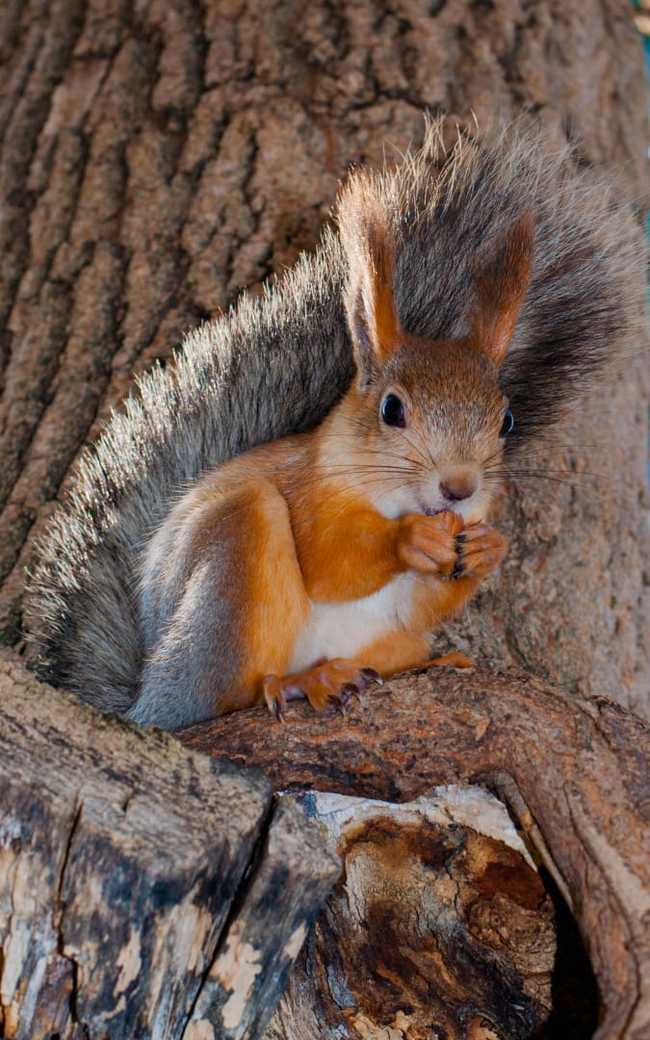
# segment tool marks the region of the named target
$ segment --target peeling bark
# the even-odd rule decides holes
[[[304,815],[291,799],[283,798],[280,804],[253,873],[247,883],[245,904],[239,906],[203,985],[184,1036],[184,1040],[244,1040],[261,1036],[284,990],[287,974],[301,950],[312,923],[339,872],[339,859],[323,849],[323,835],[317,827],[306,828]]]
[[[144,1038],[259,1037],[281,994],[286,973],[295,960],[313,918],[338,873],[338,861],[325,846],[321,832],[295,805],[282,804],[272,812],[270,787],[261,775],[187,751],[174,739],[161,733],[146,733],[95,712],[66,695],[48,692],[22,671],[0,660],[0,1000],[2,1036],[10,1040],[62,1040]],[[223,966],[232,961],[235,935],[251,953],[248,974],[240,956],[237,970],[226,971]],[[285,924],[277,929],[260,926],[278,913]],[[292,883],[283,892],[279,879],[289,877]],[[215,1023],[214,1032],[200,1032],[200,1026]],[[220,1032],[221,1019],[232,1028]]]

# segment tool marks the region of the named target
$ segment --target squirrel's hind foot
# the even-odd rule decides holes
[[[282,721],[287,701],[306,698],[315,710],[323,710],[331,703],[343,705],[354,695],[359,693],[370,684],[383,682],[379,674],[373,669],[361,666],[351,661],[339,658],[319,662],[310,668],[298,673],[283,677],[269,675],[264,678],[262,686],[265,701],[272,715]]]
[[[475,667],[475,661],[461,651],[452,651],[447,654],[430,659],[421,666],[422,668],[437,667],[451,667],[457,669],[471,669]]]

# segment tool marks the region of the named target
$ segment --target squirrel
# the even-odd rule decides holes
[[[393,168],[354,170],[339,194],[334,229],[327,227],[316,253],[304,256],[258,298],[244,297],[227,315],[190,332],[173,366],[149,372],[78,465],[75,482],[41,541],[26,600],[33,666],[41,678],[138,723],[174,730],[219,714],[265,702],[281,718],[287,700],[304,695],[316,709],[407,668],[430,663],[430,633],[444,620],[458,613],[506,554],[506,540],[488,521],[509,455],[545,432],[610,357],[633,320],[631,285],[639,265],[638,238],[628,208],[604,180],[576,164],[570,147],[550,152],[539,133],[521,123],[490,130],[478,139],[459,131],[453,147],[446,144],[444,119],[427,121],[423,144]]]

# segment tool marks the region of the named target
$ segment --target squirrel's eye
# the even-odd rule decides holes
[[[405,412],[402,401],[395,394],[389,393],[384,399],[381,406],[381,415],[382,419],[387,425],[397,427],[403,427],[406,425]]]
[[[512,433],[515,427],[515,421],[511,409],[508,409],[505,413],[502,426],[500,432],[500,437],[505,437]]]

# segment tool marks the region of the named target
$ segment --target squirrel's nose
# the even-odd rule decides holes
[[[477,485],[476,477],[471,476],[459,475],[453,477],[449,476],[440,483],[440,493],[449,501],[460,501],[469,498],[476,491]]]

